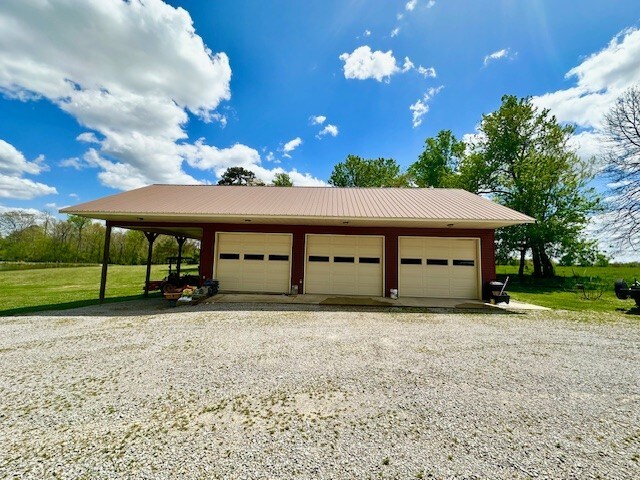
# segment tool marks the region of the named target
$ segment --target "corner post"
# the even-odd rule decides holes
[[[104,302],[105,296],[106,283],[108,266],[109,260],[109,255],[111,235],[112,226],[111,222],[107,221],[106,224],[105,238],[104,243],[103,258],[101,276],[100,290],[99,295],[99,301],[101,305]]]
[[[146,273],[144,289],[144,296],[148,298],[149,290],[149,286],[151,265],[153,248],[153,245],[158,235],[157,233],[149,232],[144,232],[145,235],[148,241],[148,255],[146,269]]]

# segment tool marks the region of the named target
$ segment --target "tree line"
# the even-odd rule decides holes
[[[80,216],[70,215],[64,220],[59,219],[47,212],[33,213],[22,211],[10,211],[0,214],[0,261],[11,261],[75,263],[101,263],[103,258],[103,250],[106,228],[103,224]],[[110,258],[111,263],[129,265],[146,264],[149,245],[143,232],[135,230],[126,230],[114,228],[111,235]],[[175,237],[162,235],[154,243],[152,262],[156,264],[164,264],[168,256],[176,256],[179,251]],[[183,257],[195,257],[199,255],[197,242],[187,241],[183,248]]]

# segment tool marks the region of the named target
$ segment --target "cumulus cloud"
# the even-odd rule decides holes
[[[12,145],[5,141],[0,139],[0,197],[19,199],[30,199],[40,196],[58,193],[55,188],[42,183],[32,181],[24,177],[24,175],[35,175],[45,170],[44,159],[42,155],[38,156],[36,160],[32,162],[27,161],[23,153],[19,151]]]
[[[369,37],[371,35],[371,31],[367,29],[368,30],[365,30],[363,35],[365,36],[363,37]]]
[[[386,52],[378,51],[372,52],[371,48],[365,45],[357,48],[351,53],[344,53],[338,57],[344,62],[343,70],[345,78],[363,80],[370,79],[374,79],[380,82],[385,81],[389,81],[391,76],[401,71],[398,66],[391,50]]]
[[[329,136],[335,137],[339,134],[339,130],[337,126],[336,125],[328,124],[318,133],[317,137],[320,138],[326,135],[331,135]]]
[[[418,0],[409,0],[405,5],[405,9],[408,11],[413,11],[415,8],[418,2]]]
[[[486,66],[493,61],[505,58],[509,58],[509,55],[510,49],[501,49],[485,56],[483,61],[484,65],[485,66]]]
[[[310,117],[310,121],[312,125],[319,125],[323,124],[326,120],[327,117],[323,115],[315,115],[317,116],[312,116]]]
[[[284,144],[282,151],[283,151],[286,157],[290,157],[289,153],[293,151],[303,143],[302,139],[299,137],[297,137]]]
[[[193,153],[206,147],[203,140],[196,144],[188,142],[185,128],[190,113],[205,122],[218,121],[223,128],[228,118],[215,110],[230,97],[231,68],[226,53],[213,53],[196,33],[189,13],[181,8],[175,8],[159,0],[132,1],[112,0],[88,0],[80,2],[27,2],[7,0],[0,9],[0,93],[26,102],[44,97],[72,116],[88,130],[77,137],[78,141],[92,145],[81,158],[63,160],[61,164],[73,168],[90,167],[99,169],[98,177],[103,184],[117,189],[129,189],[152,183],[203,183],[182,170],[184,164],[210,165]],[[257,169],[261,160],[250,147],[235,145],[229,148],[208,147],[219,156],[225,165],[230,157]]]
[[[586,128],[600,128],[605,113],[610,109],[614,102],[624,91],[640,82],[640,28],[631,28],[621,32],[613,38],[605,48],[589,56],[566,73],[565,78],[575,80],[575,86],[538,96],[533,99],[536,105],[549,109],[560,121],[571,122]]]
[[[29,162],[25,159],[24,155],[13,146],[0,138],[0,173],[15,176],[19,176],[23,174],[38,174],[43,170],[43,166],[42,162],[44,158],[40,155],[35,162]]]
[[[431,88],[419,99],[413,104],[409,108],[412,113],[412,122],[414,129],[422,124],[423,118],[428,112],[430,108],[429,105],[430,100],[442,90],[443,86]]]

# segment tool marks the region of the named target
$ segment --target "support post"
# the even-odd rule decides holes
[[[213,256],[215,244],[215,229],[208,225],[203,226],[203,231],[200,246],[199,273],[201,282],[207,279],[213,278],[213,263],[214,261]]]
[[[145,235],[148,241],[148,253],[146,273],[144,289],[144,296],[148,298],[149,290],[149,286],[151,266],[153,247],[155,240],[158,236],[158,233],[148,232],[144,232]]]
[[[186,240],[186,237],[181,236],[177,236],[176,239],[178,243],[178,258],[176,268],[177,276],[180,277],[181,264],[182,258],[182,254],[183,246]]]
[[[109,255],[111,235],[111,231],[112,227],[110,222],[107,221],[106,226],[104,246],[102,267],[101,276],[100,290],[99,295],[99,301],[101,305],[104,302],[106,285],[107,273],[108,265],[110,256]]]

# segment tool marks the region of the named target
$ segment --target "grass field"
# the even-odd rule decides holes
[[[6,271],[0,271],[0,315],[6,315],[36,311],[79,307],[98,303],[101,266],[83,267],[50,268]],[[107,301],[119,301],[140,298],[145,277],[146,266],[131,266],[109,265],[106,293]],[[163,279],[168,268],[164,265],[153,265],[151,279]]]
[[[517,266],[497,266],[497,277],[502,280],[508,275],[510,277],[507,288],[513,299],[556,309],[603,312],[635,310],[635,303],[631,300],[623,301],[616,298],[613,289],[615,280],[623,279],[630,284],[636,276],[640,280],[640,268],[636,267],[611,265],[606,267],[556,267],[556,279],[534,279],[528,274],[521,282],[517,276]],[[575,287],[579,285],[584,285],[584,291]]]
[[[507,289],[514,300],[526,302],[557,309],[600,312],[631,311],[636,313],[634,301],[621,301],[616,298],[613,291],[613,283],[623,277],[629,284],[636,275],[640,279],[640,268],[624,266],[594,267],[557,267],[558,278],[548,280],[536,280],[527,275],[521,282],[517,276],[517,266],[497,266],[498,278],[510,277]],[[9,271],[0,271],[0,315],[7,315],[47,310],[73,308],[97,303],[101,266],[83,267],[50,268]],[[110,265],[106,293],[107,301],[120,301],[141,298],[146,266],[132,266]],[[153,265],[151,279],[161,279],[166,275],[167,269],[166,265]],[[585,285],[585,290],[576,289],[577,284]]]

